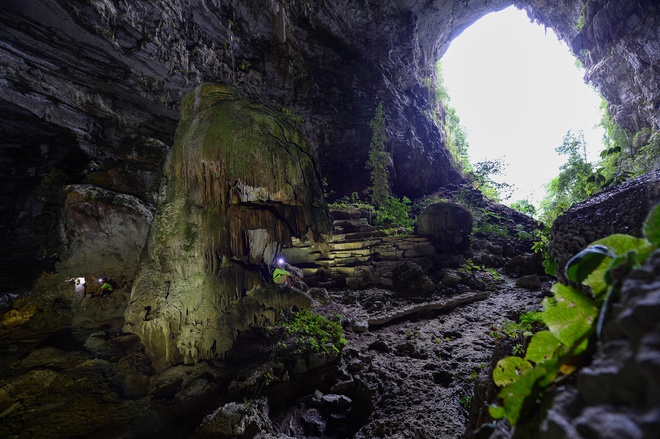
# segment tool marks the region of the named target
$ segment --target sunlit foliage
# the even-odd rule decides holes
[[[390,197],[389,176],[389,169],[392,165],[392,160],[385,144],[388,140],[382,103],[379,103],[376,110],[376,114],[370,122],[370,126],[372,129],[372,138],[370,146],[369,155],[366,167],[371,173],[371,185],[368,190],[373,205],[377,208],[386,204]]]

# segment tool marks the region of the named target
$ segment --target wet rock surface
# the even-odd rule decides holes
[[[549,255],[555,259],[559,267],[563,267],[570,258],[592,242],[596,240],[615,233],[627,234],[638,237],[642,237],[642,226],[651,208],[660,202],[660,171],[655,171],[643,176],[633,179],[618,186],[607,189],[586,200],[575,205],[553,223],[549,248]]]

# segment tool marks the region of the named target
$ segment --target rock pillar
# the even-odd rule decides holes
[[[161,197],[126,313],[126,330],[137,333],[158,366],[181,362],[188,363],[226,356],[240,332],[254,325],[261,325],[269,315],[261,301],[249,294],[268,281],[268,265],[281,248],[290,245],[292,236],[317,239],[331,227],[319,181],[314,155],[307,141],[284,115],[240,98],[229,88],[214,84],[202,84],[184,98],[174,146],[167,161]]]

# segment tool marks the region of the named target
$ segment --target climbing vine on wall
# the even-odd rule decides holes
[[[494,419],[506,418],[513,426],[532,409],[548,387],[562,377],[573,373],[577,368],[573,360],[598,341],[612,299],[618,293],[621,282],[632,269],[640,266],[652,252],[660,247],[660,204],[649,213],[644,225],[644,239],[622,234],[615,234],[596,241],[572,258],[565,267],[565,275],[571,281],[589,287],[590,295],[572,286],[557,283],[552,287],[553,297],[544,299],[541,317],[548,329],[536,333],[531,339],[524,356],[512,356],[504,358],[498,362],[493,372],[493,380],[501,389],[498,395],[499,404],[490,406],[490,412]]]

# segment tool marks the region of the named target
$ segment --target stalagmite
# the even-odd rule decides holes
[[[246,293],[260,287],[264,280],[260,273],[261,266],[270,264],[279,250],[292,245],[292,238],[319,239],[330,231],[330,225],[310,146],[302,135],[276,112],[243,100],[225,86],[204,83],[183,100],[181,120],[165,172],[167,183],[166,193],[155,217],[126,313],[126,330],[139,334],[157,367],[180,362],[188,364],[211,358],[224,358],[241,332],[272,314],[262,303]],[[153,319],[145,323],[143,316],[145,306],[152,306]],[[171,325],[177,328],[169,333],[161,329]],[[277,306],[286,307],[288,303],[280,301]]]

